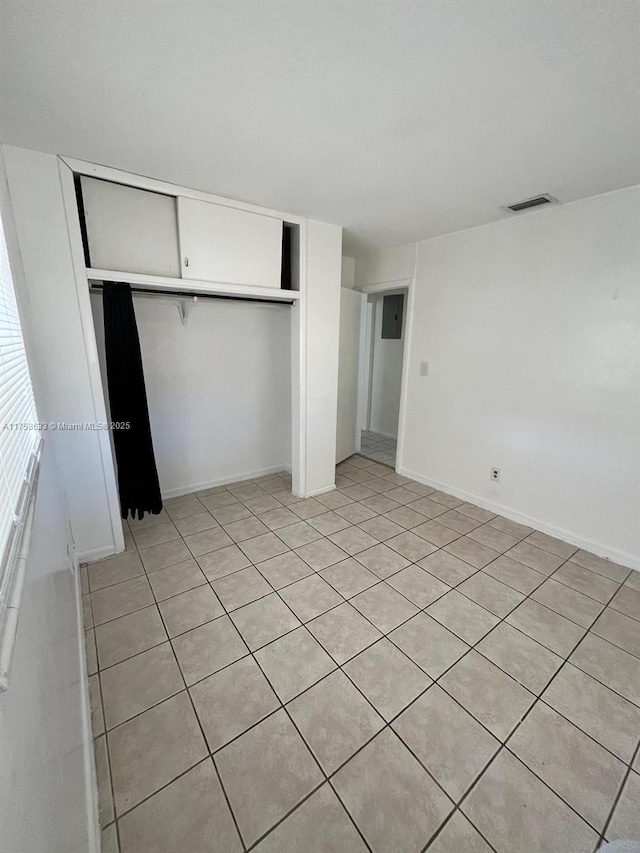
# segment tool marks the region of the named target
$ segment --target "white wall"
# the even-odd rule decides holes
[[[93,422],[104,419],[96,410],[89,373],[86,346],[91,353],[91,341],[85,341],[56,156],[3,145],[3,152],[25,281],[23,297],[28,309],[45,381],[38,402],[40,420],[58,422]],[[75,544],[79,554],[85,556],[114,553],[119,533],[112,528],[103,467],[107,463],[102,454],[101,443],[109,437],[94,431],[58,431],[48,433],[60,468],[60,481],[67,500]]]
[[[167,497],[290,466],[291,387],[290,354],[290,307],[286,305],[266,305],[202,299],[193,308],[185,327],[180,320],[175,300],[161,298],[133,297],[140,340],[156,461],[163,495]],[[105,375],[102,295],[92,294],[91,299],[103,379]]]
[[[640,188],[636,187],[419,243],[410,341],[405,432],[400,466],[403,472],[531,521],[533,525],[630,565],[640,566],[640,387],[638,369],[638,343],[640,332]],[[501,467],[501,483],[489,482],[489,468]],[[429,377],[419,377],[419,362],[429,361]]]
[[[336,458],[337,463],[360,451],[359,386],[361,367],[361,338],[366,298],[363,294],[343,286],[340,292],[340,324],[338,390]]]
[[[307,236],[307,268],[306,291],[304,295],[303,368],[306,375],[306,396],[302,403],[306,410],[306,476],[304,494],[309,495],[321,493],[335,488],[335,469],[337,414],[338,363],[340,312],[340,288],[342,228],[308,219]]]
[[[374,284],[394,282],[413,278],[415,268],[416,244],[413,243],[386,249],[356,257],[355,272],[355,287],[359,288]]]
[[[371,298],[374,304],[373,329],[373,354],[371,372],[370,411],[369,430],[391,437],[397,437],[402,378],[403,355],[405,340],[407,301],[407,295],[404,291],[405,298],[402,337],[398,339],[382,339],[383,294]]]
[[[81,661],[75,580],[66,551],[68,530],[62,494],[58,485],[51,447],[45,447],[23,592],[8,691],[0,695],[0,848],[8,853],[88,853],[91,849],[88,818],[91,806],[85,786],[85,721],[83,717],[83,692],[86,688]]]
[[[9,674],[9,690],[0,694],[0,848],[8,853],[96,853],[97,817],[93,796],[92,751],[86,692],[77,587],[67,549],[71,541],[66,499],[59,482],[52,432],[45,435],[40,476],[14,649]],[[37,329],[30,311],[12,210],[2,159],[0,155],[0,205],[35,397],[41,417],[45,407],[45,389],[48,376],[38,355]]]
[[[341,271],[341,288],[353,289],[355,286],[355,258],[347,256],[342,256]]]

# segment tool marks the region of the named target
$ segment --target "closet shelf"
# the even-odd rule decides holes
[[[125,282],[140,288],[145,288],[151,290],[173,290],[179,293],[191,293],[195,295],[211,295],[247,297],[272,301],[290,302],[300,298],[299,291],[231,283],[207,281],[174,277],[167,277],[92,268],[86,267],[86,273],[88,280]]]

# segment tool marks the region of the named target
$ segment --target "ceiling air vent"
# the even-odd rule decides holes
[[[538,196],[521,201],[507,206],[506,209],[514,213],[519,213],[529,209],[549,204],[557,203],[557,199],[548,194],[543,194]]]

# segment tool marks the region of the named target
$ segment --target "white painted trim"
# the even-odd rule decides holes
[[[73,266],[78,307],[81,323],[87,368],[91,390],[94,419],[98,423],[107,421],[106,407],[99,365],[98,353],[89,290],[86,277],[84,253],[76,201],[73,173],[59,156],[58,167]],[[113,553],[124,550],[124,543],[115,470],[110,437],[107,431],[96,431],[100,454],[104,484],[109,510],[111,529],[113,537]]]
[[[252,480],[272,474],[285,472],[287,469],[285,465],[281,464],[282,465],[270,466],[250,472],[244,472],[236,474],[226,475],[221,478],[167,490],[162,492],[162,498],[167,499],[192,494],[192,493],[233,483]]]
[[[415,481],[442,491],[486,509],[501,515],[513,521],[523,524],[604,558],[636,570],[640,570],[640,559],[625,552],[610,548],[592,540],[577,535],[572,532],[548,523],[495,502],[487,500],[474,494],[470,493],[402,468],[398,467],[396,472]]]
[[[101,835],[99,817],[97,775],[93,745],[93,740],[86,654],[80,571],[74,573],[78,643],[80,689],[81,693],[82,740],[83,748],[84,778],[87,827],[89,844],[88,853],[101,853]]]
[[[159,289],[168,290],[174,290],[179,292],[192,291],[194,296],[201,294],[236,296],[257,298],[288,302],[302,298],[300,293],[296,291],[252,285],[236,284],[224,282],[213,282],[201,280],[172,277],[156,276],[127,272],[98,269],[86,268],[86,278],[89,280],[126,282],[132,285],[145,288],[151,291]]]
[[[292,493],[299,498],[305,495],[307,478],[307,304],[306,298],[308,275],[308,241],[307,224],[306,220],[299,230],[299,291],[303,298],[293,306],[291,314],[291,445]]]
[[[101,547],[77,553],[77,558],[79,563],[88,563],[97,561],[124,551],[124,536],[122,548],[116,549],[114,545],[101,546]]]
[[[407,278],[405,279],[401,279],[375,283],[374,284],[364,285],[354,289],[366,294],[376,294],[391,291],[400,290],[406,288],[411,290],[414,279],[412,278]]]
[[[398,429],[396,451],[396,471],[399,471],[403,461],[405,429],[407,420],[408,392],[411,346],[414,328],[415,278],[417,270],[418,248],[419,243],[415,244],[413,277],[410,284],[407,288],[402,371],[401,380],[401,389],[399,406]]]
[[[334,485],[328,486],[308,493],[303,496],[305,499],[310,498],[327,493],[337,490],[335,484]]]
[[[371,410],[373,363],[373,352],[375,319],[374,302],[364,301],[364,324],[361,334],[363,338],[363,347],[364,355],[363,359],[362,382],[360,387],[361,403],[361,430],[369,431],[371,423]]]
[[[362,433],[365,421],[364,411],[366,386],[365,385],[368,375],[368,367],[367,363],[369,354],[368,346],[367,325],[368,301],[365,294],[362,294],[360,309],[360,329],[359,342],[358,365],[357,405],[356,420],[356,432],[355,451],[358,455],[361,451],[361,445]]]
[[[407,392],[409,376],[409,359],[413,326],[415,276],[417,261],[418,244],[416,242],[414,258],[414,273],[412,278],[402,279],[362,286],[360,290],[366,294],[376,294],[388,293],[398,290],[406,290],[407,294],[403,336],[403,356],[398,424],[398,432],[396,436],[378,433],[397,440],[395,471],[399,472],[402,458],[407,407]],[[371,323],[370,356],[370,362],[365,371],[368,384],[367,417],[365,418],[366,430],[370,429],[371,388],[373,364],[373,350],[375,335],[375,317],[372,317]]]
[[[306,218],[280,211],[250,204],[181,186],[173,183],[138,175],[110,167],[60,155],[59,159],[75,173],[151,191],[175,197],[179,196],[221,205],[279,219],[288,223],[302,225],[306,222]]]

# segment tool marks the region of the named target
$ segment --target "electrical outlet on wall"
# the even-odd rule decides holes
[[[429,367],[428,362],[421,362],[420,365],[420,376],[428,376],[428,369]]]
[[[501,481],[500,480],[500,475],[501,473],[499,468],[494,467],[490,469],[490,480],[497,482]]]

